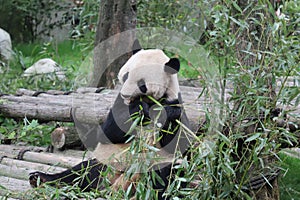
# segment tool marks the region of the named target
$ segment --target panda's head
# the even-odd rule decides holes
[[[172,101],[178,99],[179,87],[178,81],[177,74],[180,68],[180,61],[176,58],[170,58],[164,54],[163,50],[155,49],[151,49],[147,50],[141,50],[134,54],[124,65],[120,70],[118,77],[122,85],[120,93],[126,104],[128,104],[138,96],[145,95],[149,95],[158,100],[164,97],[169,101]]]

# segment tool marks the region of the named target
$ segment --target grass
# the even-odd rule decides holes
[[[15,60],[9,63],[9,67],[7,66],[2,67],[2,71],[5,73],[0,74],[2,81],[0,84],[0,92],[5,93],[12,93],[19,88],[24,88],[36,90],[46,90],[50,89],[65,90],[71,90],[73,86],[73,79],[77,76],[77,72],[85,56],[85,52],[81,48],[80,43],[70,40],[68,40],[61,43],[48,43],[40,44],[36,43],[28,44],[16,44],[14,49],[15,55]],[[60,81],[54,78],[49,78],[49,75],[42,76],[26,77],[22,77],[23,71],[29,67],[37,61],[43,58],[50,58],[52,59],[62,66],[63,71],[64,70],[68,80]]]
[[[280,157],[282,160],[282,168],[286,170],[286,171],[283,175],[279,180],[280,186],[280,199],[283,200],[291,200],[296,199],[294,200],[300,199],[300,180],[299,182],[300,174],[300,159],[298,158],[289,156],[283,153],[280,153]]]
[[[15,51],[20,52],[24,57],[29,59],[33,61],[37,61],[37,60],[45,57],[49,57],[53,59],[62,65],[67,64],[64,62],[74,62],[79,61],[81,60],[83,56],[77,41],[70,40],[66,40],[60,43],[52,42],[54,43],[45,43],[41,44],[37,43],[25,44],[17,44],[15,48]]]
[[[75,199],[79,198],[90,199],[94,199],[102,196],[103,198],[105,191],[100,191],[88,192],[82,193],[77,186],[68,186],[57,188],[52,187],[45,185],[40,188],[36,188],[29,190],[24,193],[12,192],[8,194],[8,196],[18,198],[25,199],[23,200],[30,199],[55,199],[66,198]],[[279,155],[282,160],[281,167],[286,170],[286,173],[282,173],[282,175],[279,179],[280,189],[280,200],[291,200],[295,199],[296,200],[300,199],[300,189],[299,191],[300,185],[299,179],[300,171],[299,173],[300,165],[300,160],[297,158],[289,156],[281,152]],[[1,183],[0,185],[0,191],[1,189]]]

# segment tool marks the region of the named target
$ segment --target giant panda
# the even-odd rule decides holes
[[[189,127],[188,121],[183,108],[181,99],[177,74],[180,68],[180,61],[176,58],[169,58],[161,49],[139,49],[135,53],[122,67],[119,72],[118,77],[121,84],[121,89],[112,107],[109,112],[106,120],[99,128],[96,134],[93,135],[92,141],[96,141],[94,153],[96,154],[101,151],[102,144],[125,144],[135,132],[128,133],[132,124],[128,122],[132,115],[136,113],[143,115],[142,120],[138,123],[143,124],[147,122],[152,121],[156,111],[152,109],[158,102],[163,108],[163,114],[160,113],[159,118],[154,125],[160,127],[158,144],[161,149],[171,154],[175,152],[185,153],[189,146],[189,137],[182,133],[181,125],[179,126],[178,121]],[[55,174],[49,174],[37,171],[29,174],[29,181],[32,186],[36,188],[38,180],[42,183],[48,182],[55,185],[58,183],[62,184],[73,184],[79,178],[82,171],[88,170],[88,172],[79,183],[79,187],[85,191],[92,189],[104,189],[104,186],[98,187],[103,180],[102,174],[108,169],[109,163],[102,162],[97,155],[95,159],[85,161],[65,171]],[[158,190],[158,199],[166,199],[163,194],[167,187],[173,171],[172,167],[174,162],[164,162],[163,168],[159,163],[155,163],[152,167],[153,171],[159,176],[163,182],[153,180],[153,189]],[[138,181],[138,175],[133,177],[129,180],[124,180],[123,171],[119,169],[109,180],[112,187],[116,188],[121,187],[125,190],[128,186],[130,181]]]

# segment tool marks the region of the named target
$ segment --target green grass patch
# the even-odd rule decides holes
[[[19,88],[25,88],[35,90],[47,90],[51,89],[62,90],[72,90],[73,88],[75,78],[78,74],[78,71],[83,61],[88,53],[90,52],[86,45],[85,41],[73,40],[67,40],[60,43],[46,43],[16,44],[14,49],[15,55],[15,59],[7,65],[1,67],[2,71],[3,71],[0,75],[1,79],[0,88],[0,92],[5,93],[13,93]],[[50,58],[57,62],[62,68],[66,75],[67,79],[62,81],[61,80],[57,80],[55,76],[47,75],[43,75],[28,77],[23,77],[22,75],[25,69],[29,68],[33,64],[43,58]]]
[[[294,200],[300,199],[300,159],[298,158],[289,156],[284,153],[280,153],[280,158],[281,158],[283,162],[281,167],[285,170],[285,174],[284,172],[282,172],[282,176],[279,180],[280,188],[280,199],[283,200],[291,200],[296,199]]]

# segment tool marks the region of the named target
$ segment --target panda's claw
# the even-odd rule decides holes
[[[29,175],[29,182],[31,186],[32,187],[34,188],[39,186],[41,183],[45,183],[47,181],[44,173],[36,171],[37,172],[31,172]]]

